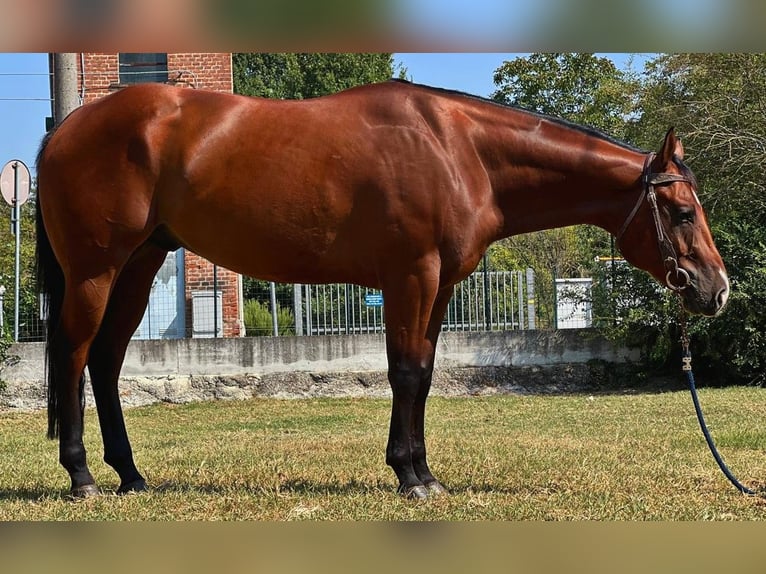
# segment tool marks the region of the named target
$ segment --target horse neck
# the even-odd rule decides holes
[[[503,218],[497,239],[517,234],[579,224],[592,224],[616,234],[640,194],[640,176],[645,155],[593,134],[530,115],[535,124],[519,130],[517,118],[513,126],[504,126],[499,121],[490,125],[483,145],[478,145],[477,149],[484,150],[483,161],[489,176],[497,207]]]

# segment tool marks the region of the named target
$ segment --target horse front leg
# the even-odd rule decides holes
[[[426,263],[421,267],[431,273],[413,273],[401,282],[384,289],[386,309],[386,338],[388,361],[388,376],[393,396],[388,442],[386,452],[386,462],[394,471],[399,481],[398,492],[408,498],[419,499],[429,498],[429,484],[439,484],[428,469],[423,428],[425,403],[430,385],[435,347],[435,341],[428,337],[434,309],[443,314],[442,297],[438,298],[437,305],[438,277],[437,268]]]
[[[399,363],[397,368],[389,368],[389,379],[393,393],[393,400],[386,458],[387,464],[392,467],[399,480],[398,492],[409,498],[424,499],[430,496],[448,494],[447,490],[431,471],[428,464],[425,437],[425,407],[431,384],[433,365],[433,351],[428,359],[414,367],[405,363]]]
[[[448,494],[448,490],[443,485],[432,473],[427,462],[427,456],[425,438],[425,411],[426,403],[431,387],[437,343],[446,310],[455,288],[451,286],[439,291],[434,304],[426,336],[428,343],[426,347],[430,352],[427,366],[422,370],[420,382],[413,406],[411,438],[411,447],[413,467],[418,477],[427,489],[431,497]]]
[[[408,498],[419,499],[428,498],[428,491],[415,469],[413,462],[413,451],[412,430],[414,422],[414,406],[421,378],[420,369],[408,364],[404,361],[400,361],[389,367],[389,380],[393,394],[393,398],[388,442],[386,452],[386,462],[394,471],[399,481],[398,492]]]

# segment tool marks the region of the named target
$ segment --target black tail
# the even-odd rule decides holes
[[[43,297],[44,309],[47,313],[46,330],[46,361],[45,376],[47,383],[48,413],[48,425],[47,436],[52,439],[58,437],[59,425],[56,382],[56,365],[53,341],[56,333],[60,318],[64,295],[64,275],[52,249],[44,223],[41,207],[43,184],[39,178],[42,154],[54,130],[51,130],[43,140],[37,160],[38,185],[36,207],[36,252],[37,286],[38,291]]]

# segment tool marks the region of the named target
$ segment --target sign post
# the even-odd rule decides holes
[[[19,160],[10,160],[0,172],[0,191],[4,199],[11,207],[11,230],[15,237],[15,270],[14,321],[14,341],[18,342],[19,336],[20,288],[20,244],[21,240],[20,217],[20,207],[28,200],[30,189],[31,176],[29,170],[25,164]]]

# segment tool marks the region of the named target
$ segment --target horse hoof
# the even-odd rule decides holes
[[[124,494],[142,492],[149,490],[146,483],[144,479],[138,479],[128,483],[121,484],[117,491],[117,494]]]
[[[429,498],[429,494],[428,490],[425,486],[421,485],[417,485],[409,487],[400,486],[398,489],[399,494],[405,498],[411,500],[425,500]]]
[[[94,484],[88,484],[77,487],[73,487],[70,491],[70,499],[76,500],[88,498],[100,495],[100,491],[98,487]]]
[[[425,485],[428,490],[429,497],[434,497],[449,496],[449,491],[437,480],[433,480],[435,481],[430,482]]]

